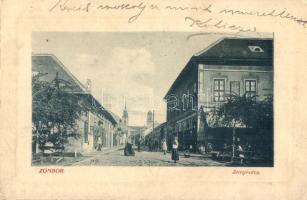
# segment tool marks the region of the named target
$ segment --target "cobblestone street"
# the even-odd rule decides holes
[[[80,165],[78,166],[86,165],[90,165],[113,166],[182,166],[180,167],[187,166],[225,166],[225,163],[218,162],[208,158],[198,155],[193,155],[188,158],[183,157],[185,156],[180,156],[180,160],[175,164],[171,159],[171,155],[172,154],[168,153],[164,156],[162,152],[153,152],[143,151],[139,152],[135,151],[135,156],[124,156],[123,149],[119,149],[109,152],[103,152],[95,153],[95,155],[91,157],[87,157],[87,158],[81,161],[70,164],[73,165]]]

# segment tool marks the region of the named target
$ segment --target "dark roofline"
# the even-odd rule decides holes
[[[273,38],[259,38],[247,37],[249,38],[245,37],[224,37],[220,38],[214,42],[212,43],[202,50],[194,54],[193,56],[199,56],[207,51],[217,45],[221,42],[226,39],[233,39],[248,40],[273,40]]]
[[[164,123],[160,123],[156,128],[155,126],[155,130],[157,128],[159,128],[166,125],[167,122],[162,122]]]
[[[118,116],[118,115],[111,111],[108,111],[119,125],[120,122],[121,120],[121,117]]]

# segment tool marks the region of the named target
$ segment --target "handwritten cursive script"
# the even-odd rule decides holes
[[[68,11],[66,12],[75,11],[82,11],[89,12],[90,6],[91,6],[91,2],[88,2],[84,4],[70,4],[70,0],[57,0],[57,1],[49,10],[49,12],[51,12],[55,10],[55,9],[59,9],[61,11]]]
[[[102,10],[137,10],[137,13],[129,18],[128,21],[129,23],[133,22],[138,19],[138,17],[142,14],[146,7],[146,3],[145,5],[142,1],[141,3],[135,5],[126,3],[117,5],[99,5],[98,4],[97,9]]]
[[[79,12],[81,11],[86,12],[90,12],[90,8],[92,10],[98,10],[102,11],[103,10],[107,11],[112,10],[127,11],[129,10],[136,11],[136,14],[134,14],[128,19],[128,23],[134,22],[143,12],[147,6],[145,3],[141,2],[138,4],[134,4],[124,3],[111,5],[109,4],[102,4],[94,5],[93,2],[86,2],[76,3],[75,4],[73,0],[57,0],[55,4],[50,7],[49,12],[52,12],[56,10],[60,11],[73,12]],[[149,8],[154,9],[153,5]]]
[[[256,32],[257,28],[251,24],[250,26],[246,26],[235,24],[230,24],[225,16],[229,16],[230,17],[236,15],[240,16],[263,17],[272,17],[277,19],[288,20],[299,25],[301,27],[305,29],[307,26],[307,19],[296,16],[285,9],[281,10],[276,9],[272,9],[268,11],[252,10],[237,9],[218,7],[214,4],[204,4],[196,6],[186,5],[177,2],[176,5],[163,3],[157,4],[151,3],[147,1],[141,1],[134,3],[128,3],[124,1],[118,2],[116,1],[108,3],[92,0],[57,0],[48,8],[49,12],[57,12],[57,11],[70,13],[77,12],[83,12],[87,13],[92,12],[103,12],[114,11],[132,13],[128,19],[128,24],[136,21],[146,12],[154,11],[159,12],[164,12],[173,14],[182,13],[197,15],[197,17],[185,16],[183,21],[187,22],[189,27],[223,29],[238,33],[243,32]],[[196,19],[198,18],[206,18],[204,19]]]
[[[300,25],[304,28],[306,28],[307,20],[307,19],[300,18],[295,16],[287,11],[287,9],[281,10],[283,11],[278,11],[274,9],[268,12],[258,11],[249,11],[243,10],[227,9],[223,9],[218,13],[221,14],[240,15],[245,15],[261,17],[277,17],[283,19],[287,19],[292,21]]]

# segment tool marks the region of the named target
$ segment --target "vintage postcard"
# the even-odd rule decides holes
[[[12,2],[4,1],[1,6],[1,131],[4,136],[1,147],[0,198],[5,199],[307,199],[306,182],[304,178],[306,145],[304,107],[306,96],[304,92],[307,48],[307,2],[303,0],[291,1],[218,1],[145,1],[61,0],[29,1],[13,6]]]
[[[97,32],[93,33],[71,32],[34,32],[32,36],[32,122],[33,126],[32,139],[32,166],[56,165],[157,166],[268,166],[273,167],[273,93],[273,34],[239,35],[232,36],[221,34],[198,35],[190,32]]]

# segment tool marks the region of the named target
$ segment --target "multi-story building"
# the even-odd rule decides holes
[[[224,103],[227,99],[227,95],[232,94],[252,96],[257,95],[257,100],[261,100],[269,95],[273,95],[273,40],[261,38],[222,38],[195,55],[193,55],[172,85],[164,98],[167,103],[167,133],[172,136],[177,135],[182,148],[192,145],[195,149],[199,144],[205,144],[210,140],[214,140],[215,135],[209,131],[210,123],[208,119],[202,120],[202,112],[208,113],[217,106]]]
[[[98,136],[102,138],[102,143],[103,147],[113,147],[113,137],[115,129],[116,124],[115,120],[108,110],[105,109],[100,103],[91,93],[91,81],[87,80],[86,86],[81,83],[54,55],[50,54],[32,54],[32,71],[33,75],[40,73],[44,75],[40,77],[40,80],[49,82],[53,81],[56,77],[65,81],[69,83],[70,87],[65,90],[65,92],[72,93],[76,95],[78,99],[88,110],[76,121],[78,131],[83,136],[78,139],[70,138],[68,143],[65,147],[65,151],[70,152],[80,152],[93,151],[97,146],[97,140]]]

